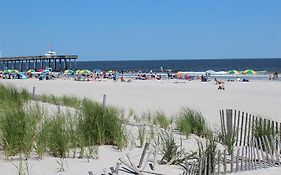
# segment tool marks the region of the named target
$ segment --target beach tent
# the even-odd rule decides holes
[[[244,71],[243,70],[243,74],[256,74],[256,72],[254,70],[248,69]]]
[[[226,72],[229,74],[238,74],[238,71],[236,70],[230,70]]]

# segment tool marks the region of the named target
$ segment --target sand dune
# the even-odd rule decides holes
[[[102,81],[79,82],[68,80],[52,80],[48,81],[28,80],[0,80],[4,84],[11,84],[17,87],[27,88],[31,93],[34,86],[37,94],[71,95],[83,98],[85,97],[102,103],[103,94],[107,95],[106,103],[127,110],[132,109],[138,113],[149,111],[153,112],[158,110],[163,111],[171,117],[174,117],[184,105],[201,111],[211,127],[219,127],[219,110],[229,108],[235,109],[247,112],[255,115],[259,115],[281,122],[281,113],[279,107],[281,103],[281,82],[263,81],[247,82],[226,82],[225,86],[226,90],[217,90],[218,86],[212,82],[205,83],[198,81],[178,81],[174,80],[156,81],[135,81],[128,83],[115,82],[110,80]],[[117,162],[118,158],[124,156],[127,151],[133,156],[139,155],[141,151],[138,147],[131,150],[128,149],[123,152],[119,152],[107,146],[100,146],[100,160],[91,160],[89,164],[85,159],[67,159],[69,170],[59,174],[86,174],[89,169],[95,173],[101,173],[101,169],[113,166]],[[35,160],[31,160],[33,174],[57,174],[56,168],[57,168],[56,158],[47,156],[44,160],[39,161]],[[10,162],[1,160],[0,165],[1,174],[15,174],[15,169]],[[280,168],[271,168],[256,171],[240,173],[238,174],[280,174]],[[182,170],[175,168],[170,168],[164,165],[160,172],[167,174],[179,174]]]

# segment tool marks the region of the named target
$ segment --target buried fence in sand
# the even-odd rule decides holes
[[[183,173],[191,175],[196,174],[202,175],[207,174],[224,174],[244,171],[248,171],[263,168],[273,167],[281,165],[280,159],[281,145],[280,139],[281,133],[281,123],[259,117],[240,111],[230,109],[220,110],[221,132],[222,143],[227,147],[223,150],[218,150],[216,154],[203,155],[199,161],[193,162],[186,164],[187,170]]]
[[[229,109],[220,111],[221,129],[218,138],[212,137],[206,138],[206,146],[202,142],[198,144],[198,149],[196,153],[186,153],[182,152],[183,158],[179,165],[184,168],[183,175],[197,175],[224,174],[233,173],[271,167],[277,167],[281,165],[280,159],[281,147],[280,135],[281,129],[281,123],[257,117],[247,113]],[[126,174],[155,174],[162,175],[158,173],[156,167],[159,162],[156,158],[157,154],[157,147],[151,148],[149,143],[146,143],[139,161],[139,165],[134,165],[130,159],[129,155],[125,155],[127,160],[120,158],[115,168],[111,166],[109,174],[113,174],[117,175],[121,171]],[[168,165],[180,157],[174,157],[168,162],[165,163]],[[217,145],[222,145],[225,149],[219,149]],[[92,171],[89,171],[89,175],[91,175]],[[151,155],[152,159],[148,160]]]

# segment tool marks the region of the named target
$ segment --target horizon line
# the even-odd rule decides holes
[[[246,57],[242,58],[195,58],[179,59],[126,59],[122,60],[124,59],[119,60],[121,59],[113,60],[99,60],[101,59],[95,60],[76,60],[79,61],[83,62],[92,61],[106,61],[104,62],[111,61],[115,61],[119,62],[124,61],[179,61],[190,60],[194,61],[199,60],[240,60],[244,59],[248,60],[255,59],[281,59],[281,57],[259,57],[255,58]]]

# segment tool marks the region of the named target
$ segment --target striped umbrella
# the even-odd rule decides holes
[[[75,74],[79,74],[80,72],[80,70],[76,70],[75,73]]]
[[[3,72],[6,74],[10,73],[14,73],[18,74],[20,72],[18,70],[12,69],[7,69]]]
[[[230,70],[226,72],[229,74],[238,74],[238,71],[236,70]]]
[[[243,70],[243,74],[256,74],[256,72],[254,70],[248,69],[244,71]]]
[[[31,74],[35,73],[35,70],[34,69],[30,69],[25,73]]]
[[[72,70],[66,70],[65,69],[64,74],[73,74],[75,72]]]
[[[92,72],[86,69],[82,70],[80,70],[79,73],[85,75],[91,74]]]
[[[179,71],[174,75],[178,78],[182,76],[183,76],[183,72]]]

